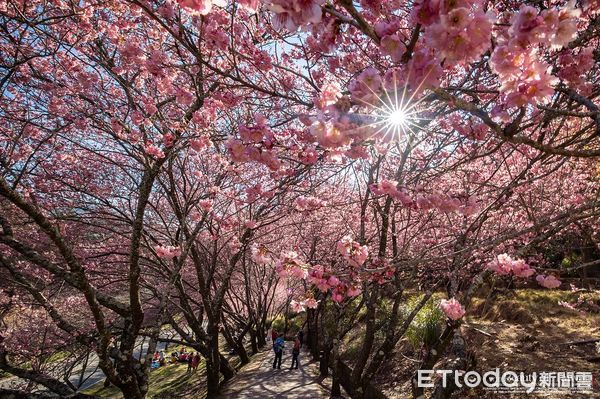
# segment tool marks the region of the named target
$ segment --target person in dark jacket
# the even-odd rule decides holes
[[[280,334],[275,340],[273,346],[274,353],[275,355],[273,363],[273,369],[277,368],[280,369],[281,367],[283,351],[285,346],[284,337],[283,339],[283,334]]]
[[[187,357],[186,359],[187,365],[187,372],[191,373],[193,369],[193,356],[191,352]]]
[[[299,337],[296,337],[293,348],[292,353],[292,363],[290,369],[290,370],[294,368],[294,364],[296,369],[298,369],[299,364],[298,360],[300,352],[301,344]]]

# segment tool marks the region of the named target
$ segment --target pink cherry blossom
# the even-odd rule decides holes
[[[346,295],[350,298],[352,298],[357,296],[361,294],[362,293],[362,289],[358,286],[355,286],[351,285],[347,288]]]
[[[315,298],[310,297],[305,300],[305,304],[306,308],[311,309],[315,309],[317,308],[320,301],[313,299]]]
[[[249,160],[249,157],[247,153],[247,147],[243,144],[241,140],[235,139],[231,139],[226,142],[226,146],[233,161],[238,162],[245,162]]]
[[[188,106],[192,104],[194,100],[194,96],[190,91],[180,88],[176,90],[176,101],[180,104],[186,106]]]
[[[319,108],[324,109],[329,106],[334,104],[338,101],[342,94],[340,86],[336,83],[326,83],[321,89],[315,103]]]
[[[339,129],[330,122],[326,122],[316,121],[311,127],[311,133],[315,136],[317,140],[320,145],[326,148],[337,148],[346,145],[350,143],[350,138],[340,129]]]
[[[582,11],[573,7],[574,2],[569,2],[566,6],[559,11],[558,20],[558,24],[551,39],[551,44],[556,48],[560,48],[566,45],[576,38],[577,34],[577,23]]]
[[[382,79],[379,73],[376,69],[370,67],[362,71],[358,77],[351,82],[349,86],[349,90],[354,100],[362,104],[375,104],[378,98],[377,94],[382,85]]]
[[[440,58],[444,59],[446,63],[455,64],[468,63],[476,59],[490,47],[491,43],[491,38],[493,17],[478,10],[473,15],[468,8],[462,7],[452,9],[448,14],[441,15],[440,21],[427,28],[426,33],[427,40],[431,47],[441,49],[441,54]]]
[[[314,283],[318,289],[322,292],[327,292],[327,291],[329,288],[328,280],[326,279],[317,279]]]
[[[353,240],[350,236],[344,236],[337,244],[337,250],[351,266],[358,267],[365,263],[369,253],[367,245],[361,245]]]
[[[442,299],[440,303],[440,307],[447,317],[453,320],[458,320],[464,316],[465,311],[461,304],[454,298],[449,299],[451,300]]]
[[[249,229],[255,229],[257,226],[257,222],[253,220],[247,220],[244,222],[244,226]]]
[[[329,286],[333,287],[337,287],[340,283],[339,279],[335,276],[330,276],[327,282]]]
[[[183,7],[193,12],[196,12],[202,15],[206,15],[212,11],[213,5],[224,7],[226,5],[226,1],[222,0],[177,0],[178,3]]]
[[[406,50],[406,47],[397,34],[383,36],[380,43],[382,53],[389,55],[394,62],[398,62],[401,60],[402,56]]]
[[[334,291],[332,294],[332,300],[338,303],[341,303],[344,299],[344,295],[340,292]]]
[[[383,179],[379,182],[375,184],[370,185],[370,190],[376,195],[394,195],[398,192],[396,188],[398,183],[392,180]]]
[[[290,303],[290,307],[293,312],[298,313],[302,312],[305,310],[305,306],[303,302],[300,302],[295,300],[291,300]]]
[[[304,279],[308,277],[308,265],[301,260],[297,252],[293,251],[283,251],[276,263],[276,269],[280,276],[283,277],[291,276],[298,279]]]
[[[165,259],[171,259],[177,256],[181,256],[181,249],[180,247],[170,246],[163,246],[157,245],[156,247],[155,245],[155,250],[158,257]]]
[[[205,211],[209,211],[211,210],[213,205],[213,201],[209,199],[203,199],[198,201],[198,205]]]
[[[254,262],[262,265],[270,263],[272,261],[270,257],[266,248],[253,244],[251,248],[251,257]]]
[[[201,152],[201,151],[209,146],[210,141],[208,137],[204,136],[198,139],[191,139],[189,142],[192,149],[197,152]]]
[[[500,275],[507,275],[511,273],[517,277],[528,278],[534,274],[535,270],[531,268],[524,260],[520,259],[515,260],[509,255],[504,253],[497,256],[496,259],[489,263],[487,267],[495,272]]]
[[[306,270],[304,265],[300,265],[298,266],[294,266],[289,269],[289,274],[293,277],[299,279],[304,279],[307,277],[308,273]]]
[[[513,261],[512,266],[512,270],[513,274],[517,277],[527,278],[533,275],[535,271],[534,269],[530,268],[530,267],[524,260],[520,259],[518,260]]]
[[[256,11],[259,7],[260,3],[260,0],[237,0],[237,2],[248,10],[252,12]]]
[[[412,9],[412,13],[411,15],[415,22],[419,23],[426,26],[433,24],[439,20],[440,6],[443,1],[437,0],[416,0]]]
[[[414,53],[408,64],[408,68],[407,75],[409,79],[408,83],[411,89],[417,94],[428,88],[434,88],[440,86],[440,78],[443,72],[441,65],[434,52],[426,48],[419,48]]]
[[[161,159],[165,157],[165,153],[157,146],[153,144],[149,143],[147,143],[144,147],[145,152],[149,155],[156,159]]]
[[[394,21],[390,22],[386,21],[380,21],[374,24],[374,29],[378,36],[381,37],[393,35],[397,32],[400,27],[399,21]]]
[[[232,252],[237,252],[242,246],[242,244],[237,237],[233,237],[227,244],[229,248]]]
[[[264,118],[260,117],[261,121],[252,126],[242,125],[239,126],[239,134],[243,141],[248,142],[257,143],[263,140],[263,138],[270,136],[271,134],[267,126],[263,123],[265,123]]]
[[[297,30],[301,26],[308,24],[315,24],[321,22],[322,14],[321,5],[326,1],[322,0],[269,0],[264,2],[268,9],[275,13],[272,22],[274,26],[277,30],[284,28],[292,32]]]
[[[543,275],[539,274],[541,275],[537,275],[536,280],[538,284],[546,288],[551,289],[558,288],[561,284],[560,280],[558,280],[555,276],[551,275]]]
[[[312,211],[320,208],[326,206],[326,202],[319,199],[319,198],[308,196],[310,197],[303,196],[299,196],[295,202],[295,206],[296,210],[301,211]]]

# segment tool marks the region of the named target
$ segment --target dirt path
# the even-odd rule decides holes
[[[290,370],[291,360],[290,349],[284,355],[281,369],[272,369],[273,351],[266,351],[253,357],[250,364],[246,366],[226,385],[220,399],[260,399],[264,398],[309,399],[320,399],[329,397],[328,391],[322,384],[321,380],[318,376],[318,364],[315,362],[307,363],[311,356],[305,352],[301,353],[299,369]]]

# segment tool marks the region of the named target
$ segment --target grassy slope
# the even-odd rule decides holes
[[[149,389],[147,396],[148,399],[186,398],[195,399],[204,398],[206,393],[205,368],[205,362],[203,358],[195,374],[187,374],[187,365],[179,363],[175,364],[167,364],[166,366],[155,369],[150,372]],[[113,386],[104,389],[102,381],[87,390],[83,393],[97,395],[103,398],[112,399],[119,399],[123,397],[119,389]],[[226,355],[229,349],[223,337],[220,341],[221,352],[225,354],[232,366],[237,369],[240,365],[239,357]],[[249,347],[247,347],[248,353],[251,353]],[[187,347],[188,351],[193,349]]]
[[[205,383],[204,376],[205,364],[203,361],[199,366],[197,372],[192,374],[187,373],[187,365],[183,364],[170,364],[151,371],[150,376],[150,386],[147,398],[177,398],[181,397],[198,398],[204,397],[205,391]],[[97,395],[103,398],[112,399],[122,398],[123,397],[119,390],[115,387],[104,388],[102,382],[85,391],[85,393]]]
[[[492,304],[485,306],[483,298],[475,298],[470,312],[471,316],[466,318],[461,329],[477,359],[476,370],[485,371],[498,367],[502,370],[509,370],[529,372],[554,371],[591,371],[597,373],[598,365],[590,362],[585,358],[596,355],[594,345],[575,346],[561,345],[566,342],[588,339],[600,336],[600,314],[583,313],[558,305],[559,301],[575,301],[579,295],[570,291],[527,289],[519,289],[507,293],[497,298]],[[385,366],[377,382],[391,399],[410,398],[410,377],[417,363],[418,352],[404,339],[399,345],[395,358]],[[494,398],[496,394],[472,390],[458,394],[460,398]],[[557,393],[539,397],[550,398],[577,398],[564,393]]]

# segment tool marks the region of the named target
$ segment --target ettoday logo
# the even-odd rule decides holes
[[[520,392],[531,393],[535,391],[567,391],[590,392],[593,387],[593,377],[591,372],[535,372],[529,373],[510,371],[501,372],[499,368],[482,373],[476,371],[436,370],[418,370],[417,377],[417,385],[422,388],[429,388],[434,387],[436,379],[440,378],[443,388],[452,383],[459,388],[465,387],[472,388],[483,386],[484,389],[499,392]]]

